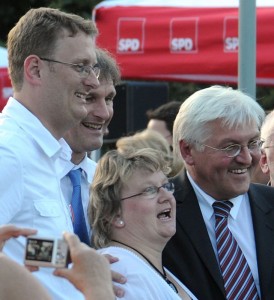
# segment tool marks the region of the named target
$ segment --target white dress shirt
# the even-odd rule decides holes
[[[258,292],[260,293],[259,283],[259,279],[257,261],[255,240],[253,228],[253,225],[248,195],[247,193],[228,200],[233,203],[233,206],[228,217],[228,227],[239,245],[247,261],[252,273]],[[216,240],[215,231],[215,219],[214,210],[212,205],[216,200],[204,192],[194,181],[191,177],[187,171],[187,175],[192,185],[198,200],[198,201],[204,220],[217,260],[218,262],[218,257]]]
[[[68,206],[70,205],[72,197],[73,188],[72,183],[68,175],[67,175],[70,170],[75,169],[82,168],[81,181],[81,195],[86,224],[88,231],[90,237],[91,235],[91,230],[90,225],[88,219],[87,213],[89,201],[89,194],[90,185],[93,179],[97,163],[92,160],[86,155],[79,165],[74,165],[70,160],[70,149],[64,145],[62,152],[59,158],[56,162],[59,173],[58,175],[61,181],[61,189],[65,200]]]
[[[112,246],[97,250],[100,254],[109,254],[119,258],[119,261],[110,265],[111,269],[121,274],[127,278],[127,282],[124,284],[115,284],[125,290],[124,297],[116,299],[131,300],[180,300],[181,298],[153,268],[149,264],[134,253],[133,252],[123,248]],[[165,268],[165,270],[182,289],[190,296],[192,300],[197,300],[197,299],[186,286]]]
[[[61,237],[63,231],[73,231],[72,223],[66,203],[63,198],[60,186],[60,182],[56,171],[55,162],[61,151],[61,145],[34,115],[16,100],[14,98],[10,98],[0,117],[0,224],[6,224],[11,223],[20,227],[30,227],[38,230],[38,235],[51,238]],[[74,299],[83,299],[83,296],[66,280],[52,275],[53,269],[40,268],[39,272],[32,273],[39,278],[49,291],[53,299],[57,300]],[[4,248],[4,252],[19,263],[23,263],[25,243],[25,238],[21,237],[17,239],[10,239],[6,244]]]

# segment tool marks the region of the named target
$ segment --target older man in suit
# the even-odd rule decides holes
[[[274,188],[250,183],[252,172],[260,158],[260,130],[264,117],[264,112],[257,102],[240,91],[218,86],[214,86],[199,91],[190,96],[182,105],[174,123],[174,151],[177,156],[184,160],[186,171],[183,186],[183,192],[176,196],[177,200],[177,232],[167,245],[163,255],[164,265],[170,269],[176,276],[188,286],[200,300],[247,299],[274,299],[274,290],[273,286],[274,278]]]

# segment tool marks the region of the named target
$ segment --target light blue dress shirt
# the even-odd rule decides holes
[[[233,203],[228,220],[228,226],[234,237],[238,243],[248,263],[252,273],[258,292],[260,293],[256,251],[255,239],[254,235],[253,226],[249,201],[247,193],[228,200]],[[212,205],[216,200],[204,192],[194,181],[191,177],[187,171],[187,175],[194,189],[203,217],[217,260],[218,262],[218,257],[215,233],[215,218],[214,211]]]

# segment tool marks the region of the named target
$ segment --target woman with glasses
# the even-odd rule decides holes
[[[100,253],[112,255],[119,258],[119,261],[111,265],[112,269],[126,277],[127,281],[122,287],[125,291],[124,300],[141,300],[196,299],[196,297],[162,265],[162,252],[166,244],[176,231],[176,203],[173,195],[174,189],[173,183],[169,182],[167,176],[170,170],[162,152],[148,148],[134,150],[129,148],[122,150],[113,150],[108,152],[99,160],[91,188],[89,215],[93,232],[93,243]]]

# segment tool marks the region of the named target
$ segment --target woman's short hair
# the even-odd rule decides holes
[[[94,177],[90,191],[90,202],[88,212],[90,222],[92,227],[93,237],[93,242],[96,248],[106,247],[111,240],[112,230],[112,224],[116,217],[122,214],[121,207],[121,192],[124,185],[134,173],[137,170],[142,170],[153,173],[161,170],[164,174],[168,174],[170,170],[169,169],[168,164],[161,151],[149,148],[143,148],[132,152],[128,149],[123,151],[117,150],[108,151],[98,162]]]

